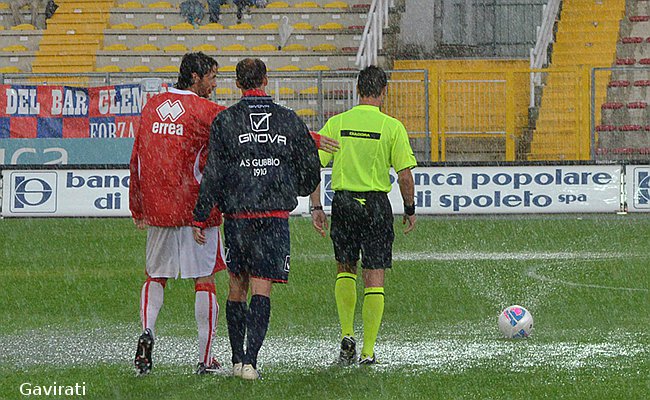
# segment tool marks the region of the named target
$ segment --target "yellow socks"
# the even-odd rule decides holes
[[[354,317],[356,302],[356,274],[348,273],[338,273],[335,285],[335,296],[342,333],[342,337],[346,336],[350,336],[354,337]],[[382,310],[383,308],[383,300],[382,302]]]
[[[361,358],[374,356],[374,347],[382,319],[384,308],[384,287],[367,287],[364,292],[364,301],[362,310],[362,314],[364,331],[363,348],[362,347]]]

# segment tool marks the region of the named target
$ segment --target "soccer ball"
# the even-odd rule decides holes
[[[510,339],[517,338],[526,338],[532,333],[533,327],[533,318],[531,313],[523,307],[518,305],[514,305],[508,307],[501,312],[498,319],[498,325],[501,332],[505,337]]]

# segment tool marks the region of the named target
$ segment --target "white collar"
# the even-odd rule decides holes
[[[178,89],[173,87],[170,87],[168,90],[169,93],[171,93],[183,95],[191,95],[198,96],[197,94],[191,91],[187,90]]]

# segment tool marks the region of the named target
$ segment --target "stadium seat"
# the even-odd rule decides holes
[[[174,65],[166,65],[168,66],[159,67],[155,69],[155,72],[172,72],[176,73],[179,72],[179,67]]]
[[[0,4],[0,9],[8,9],[10,8],[9,4],[3,2],[1,3]]]
[[[136,66],[132,66],[125,69],[125,72],[151,72],[151,71],[150,67],[142,65],[138,65]]]
[[[173,8],[172,4],[168,3],[170,2],[163,1],[159,1],[151,4],[149,4],[148,8],[165,8],[163,9]]]
[[[318,8],[320,7],[318,3],[311,1],[307,1],[300,3],[296,3],[294,6],[294,8]]]
[[[99,67],[94,70],[97,72],[121,72],[121,68],[119,66],[115,65],[106,65],[108,66]]]
[[[224,96],[230,96],[234,94],[234,92],[232,88],[228,87],[217,87],[215,90],[215,94],[219,96],[219,95]]]
[[[296,114],[301,117],[313,117],[317,115],[317,111],[309,108],[302,108],[304,109],[300,109],[296,110]]]
[[[328,3],[323,6],[323,8],[347,8],[349,7],[348,4],[342,1],[333,1],[335,2]]]
[[[630,86],[630,82],[626,80],[613,80],[615,81],[610,81],[608,84],[609,87],[626,87]]]
[[[233,65],[229,65],[227,66],[219,67],[219,71],[222,72],[235,72],[236,68],[237,67]]]
[[[312,49],[312,51],[317,52],[330,52],[337,51],[337,47],[335,45],[327,43],[323,43],[315,46]]]
[[[650,21],[650,16],[644,15],[638,15],[634,16],[630,16],[629,19],[630,22],[646,22]]]
[[[644,42],[642,37],[624,37],[620,39],[623,44],[636,44]]]
[[[291,97],[295,95],[295,91],[293,88],[285,87],[280,87],[278,91],[279,91],[279,95],[282,97]],[[274,95],[276,94],[276,91],[273,89],[269,91],[269,94]]]
[[[228,26],[228,29],[233,30],[253,30],[254,28],[251,24],[247,23],[241,23],[237,24]]]
[[[258,29],[263,30],[278,30],[279,26],[278,23],[273,22],[271,23],[264,24],[258,27]]]
[[[222,51],[231,51],[235,52],[246,51],[247,49],[244,45],[240,44],[232,44],[221,48]]]
[[[129,49],[125,44],[117,43],[119,44],[114,44],[104,47],[104,49],[102,50],[109,51],[128,51]]]
[[[206,43],[192,47],[192,51],[197,52],[199,51],[204,52],[214,52],[219,51],[217,47],[211,44],[204,44]]]
[[[195,27],[191,24],[186,22],[184,22],[170,26],[170,30],[174,31],[183,30],[193,30],[194,28]]]
[[[266,8],[288,8],[289,6],[289,4],[283,1],[277,1],[267,4]]]
[[[613,110],[622,109],[624,105],[623,103],[619,102],[606,102],[608,103],[603,103],[601,106],[602,109],[609,109]]]
[[[251,48],[252,51],[257,51],[266,52],[273,51],[277,51],[277,46],[270,44],[260,44],[262,45],[258,45]]]
[[[142,4],[136,1],[129,1],[118,5],[119,8],[128,9],[139,8],[143,8]]]
[[[28,51],[28,48],[22,45],[11,45],[3,48],[1,50],[5,52],[21,52]]]
[[[294,65],[286,65],[276,69],[276,71],[288,72],[289,71],[300,71],[300,68]]]
[[[139,27],[140,30],[165,30],[168,28],[164,25],[159,23],[148,23],[150,24],[146,24]]]
[[[325,65],[314,65],[316,66],[309,67],[304,70],[313,71],[327,71],[331,70],[331,68]]]
[[[305,45],[294,43],[295,44],[290,44],[283,47],[282,50],[287,51],[307,51],[308,49]]]
[[[21,24],[11,27],[11,30],[18,31],[32,31],[37,29],[32,25],[30,24],[25,23],[27,24]]]
[[[225,29],[223,25],[218,23],[208,23],[208,24],[200,26],[199,29],[202,30],[221,30]]]
[[[314,95],[318,94],[318,87],[314,86],[313,86],[300,90],[299,94],[302,95]]]
[[[638,101],[636,102],[631,102],[626,105],[627,108],[630,109],[646,109],[647,107],[647,103],[642,101]]]
[[[110,29],[117,30],[135,30],[136,28],[136,26],[130,23],[127,23],[126,22],[117,24],[111,26]]]
[[[293,26],[295,30],[312,30],[313,28],[314,27],[310,24],[305,22],[300,22],[293,25]]]
[[[21,71],[21,69],[17,67],[13,66],[7,66],[3,67],[0,67],[0,73],[20,73]]]
[[[152,44],[141,44],[143,45],[139,45],[132,48],[132,51],[138,51],[136,52],[145,51],[159,51],[159,48],[156,46]]]
[[[187,52],[188,50],[186,46],[182,44],[178,43],[176,44],[172,44],[164,47],[163,50],[165,52]]]
[[[341,30],[345,27],[339,23],[333,22],[329,22],[318,26],[318,29],[321,30]]]
[[[633,65],[636,63],[636,59],[629,57],[631,58],[617,58],[615,62],[616,65]]]

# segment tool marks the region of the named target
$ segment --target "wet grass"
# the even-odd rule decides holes
[[[159,364],[152,375],[142,379],[135,378],[130,367],[131,349],[117,364],[93,360],[93,349],[77,349],[87,355],[87,363],[63,365],[59,362],[26,363],[6,354],[16,354],[1,347],[9,337],[29,337],[29,332],[58,334],[96,329],[119,332],[130,339],[138,336],[139,289],[143,278],[145,232],[137,231],[127,219],[13,219],[0,221],[0,399],[20,398],[19,386],[26,381],[38,385],[86,383],[86,399],[136,399],[253,398],[258,399],[315,398],[322,399],[379,398],[500,399],[510,398],[645,399],[650,391],[650,236],[650,218],[634,216],[576,216],[420,218],[415,235],[400,235],[401,224],[396,221],[395,266],[387,275],[385,315],[378,346],[380,352],[382,340],[398,344],[402,337],[429,347],[453,338],[470,346],[478,341],[503,346],[496,330],[496,316],[503,307],[517,302],[531,309],[538,328],[524,346],[513,346],[511,354],[498,355],[467,364],[414,360],[418,368],[385,365],[374,369],[325,367],[321,365],[279,364],[271,359],[263,360],[265,380],[254,384],[226,377],[197,377],[190,374],[195,354],[187,354],[187,365]],[[334,265],[330,240],[315,235],[308,219],[292,218],[292,259],[290,284],[274,287],[270,338],[332,340],[332,358],[336,351],[337,319],[333,295]],[[196,330],[193,315],[194,296],[192,282],[174,281],[169,284],[158,325],[160,336],[193,338]],[[579,353],[582,344],[621,346],[623,350]],[[218,299],[224,305],[228,277],[221,273],[218,279]],[[225,310],[222,306],[218,336],[225,338]],[[531,357],[531,345],[543,352],[552,349],[554,354]],[[539,364],[522,362],[518,357],[529,356]],[[359,301],[356,331],[361,332]],[[628,346],[644,350],[627,354]],[[559,354],[568,347],[569,355]]]

